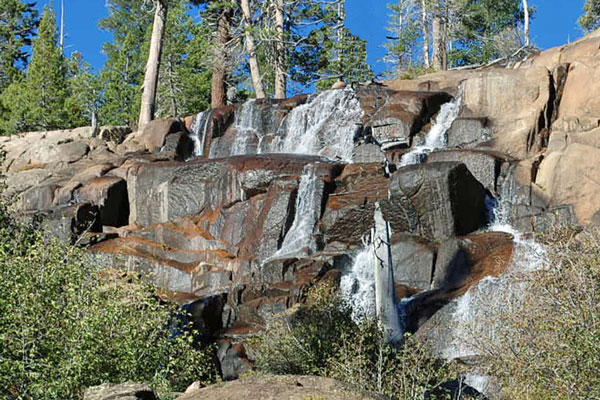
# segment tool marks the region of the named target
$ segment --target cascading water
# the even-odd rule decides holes
[[[248,148],[253,136],[259,136],[259,132],[257,130],[255,114],[258,110],[255,106],[256,101],[253,99],[246,102],[240,107],[239,112],[236,113],[234,125],[236,130],[236,135],[230,153],[231,156],[238,155],[243,155],[252,153]]]
[[[208,111],[203,111],[195,116],[193,121],[191,130],[190,137],[194,143],[194,147],[192,151],[192,157],[202,157],[204,154],[204,146],[206,142],[206,137],[210,123],[210,118],[213,110],[206,110]]]
[[[277,140],[264,152],[301,154],[322,156],[330,159],[351,162],[355,135],[360,128],[362,121],[363,111],[356,95],[352,89],[324,91],[313,97],[306,103],[295,108],[289,113],[277,134]]]
[[[191,129],[190,137],[194,144],[192,154],[193,157],[199,157],[203,156],[207,133],[208,133],[212,111],[208,110],[200,113],[196,115],[192,124]]]
[[[400,161],[400,166],[404,166],[421,163],[425,161],[429,153],[435,150],[447,147],[447,138],[446,134],[458,116],[461,108],[464,89],[464,85],[461,83],[458,88],[458,94],[453,100],[447,103],[443,104],[431,128],[426,137],[425,145],[418,146],[411,151],[403,155]]]
[[[358,323],[367,316],[371,316],[375,314],[375,293],[374,270],[374,255],[370,246],[365,243],[364,249],[354,256],[349,271],[343,274],[340,283],[340,288],[344,298],[352,308],[352,317],[354,321]]]
[[[315,248],[314,235],[314,228],[319,217],[321,202],[319,191],[317,189],[317,178],[314,165],[309,164],[304,167],[300,181],[297,195],[295,216],[291,227],[284,238],[281,248],[270,259],[286,258],[313,252]]]

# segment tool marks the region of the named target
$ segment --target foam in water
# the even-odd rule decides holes
[[[199,157],[203,156],[204,152],[204,148],[210,122],[211,110],[207,110],[200,113],[196,115],[192,124],[190,137],[194,144],[192,155],[194,157]]]
[[[375,315],[375,293],[374,270],[374,255],[371,246],[366,245],[364,249],[354,256],[352,264],[349,270],[341,277],[340,287],[343,296],[352,308],[352,317],[354,321],[358,323],[366,317]]]
[[[287,233],[284,239],[281,247],[271,259],[291,257],[301,254],[312,253],[315,249],[314,234],[314,228],[319,217],[321,202],[321,198],[317,190],[317,177],[315,172],[315,168],[311,163],[304,167],[300,181],[296,202],[296,210],[294,219],[291,227]]]
[[[459,86],[457,96],[451,101],[442,105],[438,114],[431,128],[426,137],[425,145],[418,146],[411,151],[403,155],[400,162],[400,166],[403,166],[422,163],[426,160],[428,154],[437,149],[445,148],[447,145],[447,133],[453,123],[459,115],[464,88],[463,83]]]
[[[279,130],[277,135],[278,139],[264,152],[281,153],[287,153],[322,156],[330,159],[351,162],[354,143],[354,137],[357,132],[362,121],[363,111],[353,90],[349,89],[324,91],[313,97],[306,103],[291,110]]]
[[[253,136],[260,136],[256,129],[254,116],[256,108],[254,99],[253,99],[246,102],[240,107],[239,112],[236,113],[234,125],[236,130],[236,136],[231,148],[230,156],[250,154],[249,145]]]

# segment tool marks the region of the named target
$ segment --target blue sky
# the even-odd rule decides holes
[[[87,61],[97,68],[102,66],[105,59],[101,52],[102,43],[111,39],[110,34],[99,30],[97,26],[98,20],[106,15],[105,0],[64,0],[66,12],[65,16],[67,37],[66,42],[68,54],[76,50],[82,52]],[[537,12],[531,26],[531,33],[533,42],[543,49],[561,45],[581,37],[582,33],[575,23],[582,11],[585,0],[530,0],[530,5],[537,7]],[[387,12],[386,5],[389,0],[346,0],[348,15],[347,23],[352,32],[368,41],[369,63],[380,73],[384,68],[383,63],[377,61],[384,56],[384,51],[381,45],[385,39],[386,32]],[[39,0],[36,7],[40,8],[49,3],[54,3],[58,11],[60,0]]]

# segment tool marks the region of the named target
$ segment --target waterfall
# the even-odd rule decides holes
[[[251,142],[252,136],[258,136],[257,125],[255,122],[255,110],[257,110],[254,99],[244,102],[236,114],[234,124],[236,131],[236,136],[231,148],[230,156],[250,154],[248,147]]]
[[[352,318],[357,324],[366,317],[375,315],[375,292],[374,269],[374,256],[370,245],[365,244],[365,248],[355,255],[352,260],[352,264],[349,270],[344,273],[340,282],[340,287],[343,297],[352,308]]]
[[[312,164],[307,164],[304,168],[300,180],[296,202],[295,214],[293,222],[283,241],[281,248],[269,259],[278,259],[312,253],[315,249],[314,234],[314,229],[319,217],[321,205],[321,197],[317,187],[317,178],[315,168]]]
[[[194,144],[192,154],[193,157],[202,157],[204,154],[204,149],[206,138],[209,128],[211,118],[212,110],[208,110],[200,113],[196,115],[192,123],[190,137]]]
[[[437,149],[445,148],[447,145],[447,133],[451,126],[458,116],[461,108],[464,89],[464,85],[462,82],[458,88],[458,94],[454,99],[447,103],[443,104],[431,128],[426,137],[425,144],[414,148],[413,150],[403,155],[400,162],[400,166],[403,166],[422,163],[426,160],[428,154]]]
[[[358,99],[352,89],[324,91],[309,99],[306,103],[291,110],[277,133],[277,139],[270,147],[267,152],[280,153],[288,153],[323,156],[332,160],[351,162],[355,136],[362,122],[363,112]]]

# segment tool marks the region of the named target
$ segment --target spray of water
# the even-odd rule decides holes
[[[314,165],[309,164],[304,167],[300,181],[296,203],[296,210],[294,219],[291,227],[284,239],[281,247],[271,259],[286,258],[311,253],[315,250],[314,233],[314,229],[320,213],[321,198],[317,190],[317,178]]]
[[[415,147],[412,151],[403,155],[400,162],[400,166],[403,166],[421,163],[425,161],[429,153],[437,149],[445,148],[447,145],[447,133],[451,126],[458,116],[461,108],[464,89],[464,85],[462,83],[458,89],[458,94],[453,100],[443,105],[442,106],[432,126],[426,137],[425,145]]]
[[[349,270],[344,273],[341,279],[340,286],[341,291],[344,298],[352,308],[352,317],[354,321],[358,323],[366,317],[375,315],[375,293],[374,270],[374,255],[371,247],[367,245],[363,249],[353,257],[352,264]]]

